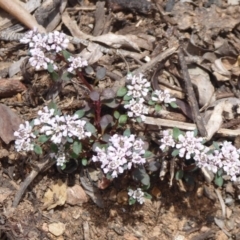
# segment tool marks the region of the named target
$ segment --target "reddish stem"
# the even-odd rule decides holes
[[[76,71],[76,72],[78,76],[82,82],[84,85],[85,83],[85,85],[91,92],[93,90],[92,86],[87,82],[82,73],[83,72],[81,72],[77,70]]]

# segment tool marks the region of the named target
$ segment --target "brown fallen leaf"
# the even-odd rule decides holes
[[[0,138],[7,144],[13,140],[15,140],[14,133],[14,131],[18,130],[19,126],[22,122],[22,121],[19,116],[10,109],[10,108],[3,104],[0,104]]]
[[[67,197],[67,187],[65,183],[64,183],[60,180],[58,180],[58,182],[52,186],[51,185],[51,189],[48,189],[46,193],[44,195],[43,200],[42,200],[44,204],[43,206],[44,210],[46,207],[48,211],[49,210],[55,208],[55,207],[64,205],[66,201]]]

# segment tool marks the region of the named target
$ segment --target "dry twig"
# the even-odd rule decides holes
[[[189,103],[190,107],[191,107],[193,119],[196,124],[198,129],[201,136],[207,136],[207,132],[200,114],[198,105],[197,101],[193,88],[190,77],[188,71],[187,65],[185,60],[182,46],[180,46],[178,54],[180,64],[182,71],[184,82],[185,80],[185,85]]]

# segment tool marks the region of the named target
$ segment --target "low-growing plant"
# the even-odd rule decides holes
[[[86,100],[88,107],[80,109],[71,115],[62,113],[56,104],[52,102],[39,111],[37,117],[30,122],[26,121],[14,134],[16,138],[15,147],[18,152],[25,152],[32,151],[38,154],[48,153],[61,169],[65,169],[67,164],[74,160],[86,167],[93,166],[101,168],[106,178],[113,179],[125,174],[131,177],[136,190],[128,189],[129,205],[136,202],[143,203],[145,198],[152,198],[147,192],[151,185],[151,173],[158,171],[164,159],[173,157],[178,159],[181,164],[190,162],[200,168],[205,167],[216,174],[215,183],[221,186],[223,173],[229,175],[232,181],[236,181],[240,171],[239,150],[234,147],[231,142],[206,144],[204,139],[197,136],[197,131],[183,132],[176,128],[161,131],[158,150],[149,133],[144,123],[146,115],[156,116],[162,108],[177,107],[176,103],[167,90],[153,90],[150,83],[141,73],[136,75],[128,74],[125,86],[118,89],[117,94],[113,94],[109,88],[112,97],[105,99],[101,97],[103,93],[95,86],[86,80],[82,69],[89,64],[80,56],[74,56],[66,50],[69,41],[63,33],[56,32],[42,35],[35,29],[27,34],[20,42],[29,44],[30,52],[29,64],[37,70],[47,70],[54,81],[74,78],[78,78],[89,91]],[[180,166],[176,174],[176,179],[182,179],[185,173]]]

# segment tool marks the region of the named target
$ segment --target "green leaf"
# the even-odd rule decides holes
[[[119,124],[121,125],[125,125],[127,121],[128,118],[127,115],[123,114],[125,115],[120,115],[119,119],[118,120]]]
[[[75,115],[79,116],[78,117],[78,118],[82,118],[84,116],[85,112],[85,111],[81,109],[81,110],[76,111],[74,114]]]
[[[194,129],[194,136],[195,138],[198,134],[198,129]]]
[[[144,193],[144,197],[148,199],[152,199],[152,196],[149,194],[145,192]]]
[[[70,158],[74,159],[78,159],[79,155],[73,152],[70,153]]]
[[[125,95],[123,98],[124,101],[130,101],[132,98],[132,96]]]
[[[57,113],[58,112],[58,108],[56,103],[52,101],[48,104],[48,108],[50,109],[54,109],[54,113]]]
[[[49,73],[53,73],[54,72],[54,68],[52,63],[48,63],[47,68],[47,69]]]
[[[118,96],[116,97],[122,97],[126,95],[128,91],[126,87],[122,87],[120,88],[119,88],[116,95]]]
[[[130,129],[128,128],[123,132],[123,136],[125,136],[130,137],[131,133]]]
[[[183,134],[182,133],[178,128],[174,127],[173,130],[173,138],[176,140],[178,140],[179,135]]]
[[[217,171],[217,176],[220,177],[222,176],[224,172],[222,168]]]
[[[134,205],[136,203],[136,199],[135,199],[131,197],[129,199],[129,205]]]
[[[142,118],[141,117],[137,117],[136,120],[139,124],[140,123],[142,122]]]
[[[50,138],[50,136],[42,135],[41,134],[38,138],[38,140],[40,143],[44,143],[48,141]]]
[[[72,148],[73,148],[73,152],[77,155],[79,155],[79,152],[80,154],[82,150],[82,146],[81,142],[77,141],[74,141]]]
[[[149,151],[145,151],[144,156],[144,158],[148,158],[153,157],[153,153]]]
[[[134,169],[132,173],[132,176],[135,181],[139,181],[144,185],[148,185],[146,186],[150,185],[150,178],[145,169],[142,165],[141,167]]]
[[[102,140],[105,142],[109,142],[109,140],[111,137],[111,135],[107,134],[105,134],[102,136]]]
[[[114,115],[115,119],[119,119],[120,115],[121,114],[117,111],[114,111]]]
[[[161,111],[161,106],[157,104],[155,106],[155,110],[157,113]]]
[[[179,150],[177,149],[175,149],[172,153],[171,155],[174,157],[175,157],[179,154]]]
[[[59,82],[60,78],[57,72],[54,71],[50,73],[50,76],[52,80],[57,82],[58,80]]]
[[[155,105],[155,102],[151,100],[149,100],[148,103],[148,105],[153,106],[151,105]]]
[[[101,103],[111,108],[115,108],[119,106],[120,105],[120,101],[119,103],[116,99],[111,99],[107,100],[101,101],[103,102]]]
[[[111,127],[113,124],[113,117],[111,115],[107,114],[103,116],[102,116],[100,120],[100,124],[102,132],[104,132],[106,128],[110,125]]]
[[[66,50],[64,50],[62,51],[63,57],[66,59],[64,60],[68,60],[68,59],[71,55],[71,53]]]
[[[83,166],[87,166],[88,162],[87,159],[83,158],[85,159],[82,159],[82,164]]]
[[[223,180],[222,176],[217,176],[217,173],[215,176],[214,182],[217,186],[222,187],[223,185]]]
[[[58,151],[58,146],[56,144],[52,143],[50,146],[51,151],[55,153],[59,152]]]
[[[182,179],[184,175],[184,174],[183,170],[178,170],[175,175],[175,179],[178,180]]]
[[[172,108],[178,108],[178,104],[177,106],[176,102],[172,102],[170,103],[169,103]]]
[[[70,81],[68,80],[72,79],[72,74],[68,72],[64,72],[61,77],[62,80],[65,81]]]
[[[86,131],[91,132],[93,134],[97,132],[96,128],[90,123],[88,123],[90,122],[86,123],[85,127]]]
[[[71,137],[67,137],[67,142],[69,143],[73,143],[73,139]]]
[[[220,148],[218,142],[213,141],[213,145],[216,150],[219,150]]]
[[[41,155],[43,153],[42,149],[40,145],[35,144],[34,147],[34,152],[37,154]]]

